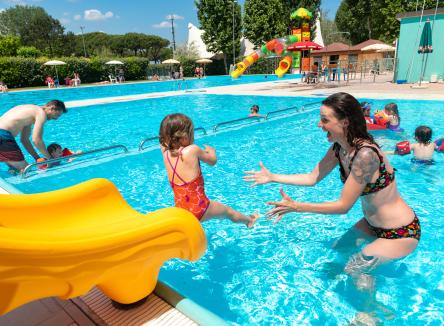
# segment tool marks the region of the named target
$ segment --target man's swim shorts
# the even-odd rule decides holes
[[[0,162],[17,162],[24,161],[24,158],[23,154],[15,140],[14,136],[8,131],[0,128]]]

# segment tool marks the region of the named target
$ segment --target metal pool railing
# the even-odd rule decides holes
[[[213,127],[213,131],[216,132],[222,126],[231,125],[240,123],[245,122],[250,122],[254,120],[255,122],[262,121],[267,119],[266,116],[251,116],[253,117],[248,117],[237,119],[219,123],[217,124]]]
[[[318,105],[322,103],[321,101],[316,101],[318,102],[312,102],[304,104],[301,106],[296,106],[278,110],[268,112],[266,116],[267,121],[270,117],[277,116],[283,116],[288,115],[285,113],[291,112],[292,114],[296,113],[303,112],[308,108],[314,105]]]
[[[151,136],[153,137],[149,137],[141,141],[139,145],[139,151],[141,151],[145,149],[144,145],[148,142],[155,140],[158,142],[159,136]],[[194,130],[195,134],[197,132],[202,132],[203,135],[207,135],[207,133],[206,129],[202,127],[197,127],[199,128],[195,128]]]
[[[38,162],[27,165],[21,174],[22,178],[26,178],[29,171],[34,167],[42,165],[50,164],[72,159],[78,157],[100,152],[111,150],[119,148],[123,150],[125,154],[129,152],[126,146],[118,144],[119,145],[114,145],[101,148],[87,151],[79,153],[53,159],[46,160],[41,162]]]

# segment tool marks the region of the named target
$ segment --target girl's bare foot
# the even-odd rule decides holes
[[[247,227],[250,228],[252,228],[256,222],[259,217],[259,214],[258,213],[254,213],[250,215],[251,220],[247,223]]]

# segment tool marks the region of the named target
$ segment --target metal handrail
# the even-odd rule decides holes
[[[126,146],[119,144],[118,145],[114,145],[101,148],[87,151],[57,158],[34,163],[27,165],[21,174],[22,178],[26,178],[27,174],[31,168],[35,167],[36,166],[43,165],[60,162],[66,160],[67,160],[86,155],[104,151],[113,149],[120,148],[124,150],[124,153],[128,153],[128,150]]]
[[[213,131],[216,132],[220,126],[221,126],[238,122],[250,120],[254,120],[259,121],[262,119],[266,120],[267,118],[267,116],[250,116],[252,117],[247,117],[223,122],[217,124],[213,127]]]
[[[146,142],[154,140],[158,140],[159,138],[159,136],[151,136],[153,137],[149,137],[141,141],[139,145],[139,151],[145,150],[143,146]],[[195,128],[194,130],[195,134],[197,131],[202,131],[203,135],[207,135],[207,133],[206,129],[202,127],[197,127],[199,128]]]
[[[268,112],[266,115],[266,119],[268,119],[270,115],[272,115],[288,111],[296,110],[298,111],[302,111],[306,108],[313,105],[317,105],[322,103],[322,101],[318,101],[316,102],[312,102],[304,104],[301,106],[300,107],[296,106],[278,110]]]

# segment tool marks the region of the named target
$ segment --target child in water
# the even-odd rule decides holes
[[[202,150],[198,145],[194,144],[194,128],[191,119],[180,113],[168,115],[162,120],[159,133],[159,140],[169,181],[174,193],[175,205],[177,207],[183,208],[193,213],[198,220],[202,222],[211,218],[227,216],[232,221],[238,223],[244,223],[248,228],[252,228],[259,216],[257,213],[247,216],[223,204],[208,199],[204,190],[204,181],[200,165],[200,160],[212,166],[216,164],[217,160],[215,149],[207,145]]]
[[[247,116],[252,117],[265,117],[264,115],[260,114],[259,113],[259,106],[255,104],[256,105],[253,105],[250,109],[250,114]]]
[[[433,164],[433,153],[437,147],[436,143],[432,142],[432,129],[427,126],[418,126],[415,130],[415,139],[417,143],[410,144],[410,150],[413,154],[412,162],[424,164]],[[389,154],[400,154],[397,149],[394,151],[386,152]]]
[[[371,116],[371,103],[367,102],[361,102],[360,104],[363,111],[364,117],[366,121],[366,123],[370,124],[374,124],[374,121],[372,117]]]
[[[387,128],[393,131],[402,131],[402,128],[400,128],[400,123],[401,119],[400,118],[398,109],[397,104],[393,103],[388,103],[390,104],[385,105],[383,112],[388,116],[388,121]]]

